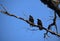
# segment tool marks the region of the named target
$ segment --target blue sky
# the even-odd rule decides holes
[[[0,13],[0,41],[44,41],[43,35],[44,36],[44,32],[45,32],[45,30],[41,31],[40,30],[37,30],[37,31],[30,31],[30,30],[28,30],[27,28],[32,28],[29,26],[30,25],[23,21],[15,18],[13,17],[10,17],[10,16]],[[53,18],[50,18],[49,16],[53,16],[53,13],[54,11],[48,8],[47,6],[40,2],[40,0],[0,0],[0,4],[3,4],[9,13],[16,15],[17,16],[23,17],[24,19],[28,19],[29,18],[29,15],[32,15],[34,17],[34,20],[35,20],[35,25],[37,23],[37,18],[41,19],[45,28],[46,27],[47,28],[47,26],[52,22],[52,20],[48,20]],[[45,41],[53,41],[54,40],[54,41],[59,41],[60,40],[60,38],[57,37],[57,36],[55,36],[49,33],[50,38],[45,39]],[[60,27],[60,20],[57,20],[58,31],[60,31],[60,28],[59,27]],[[0,9],[2,9],[2,7],[0,6]],[[56,30],[53,28],[53,30]],[[24,14],[26,14],[24,15]],[[60,32],[59,32],[60,33]]]

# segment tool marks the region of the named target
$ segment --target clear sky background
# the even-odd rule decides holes
[[[33,31],[28,30],[29,27],[31,30],[31,27],[29,26],[30,25],[25,22],[21,20],[17,19],[13,17],[11,17],[7,15],[0,13],[0,41],[44,41],[43,35],[44,37],[45,30],[39,31],[41,30]],[[17,16],[19,16],[25,19],[28,19],[30,14],[31,15],[34,17],[35,23],[36,25],[37,23],[37,18],[41,19],[43,23],[44,27],[46,27],[47,29],[48,25],[53,21],[49,19],[54,19],[48,16],[53,16],[53,12],[55,12],[47,7],[47,6],[40,2],[40,0],[0,0],[0,4],[3,4],[9,13],[13,14]],[[49,36],[51,36],[44,40],[47,41],[60,41],[60,38],[56,36],[49,33]],[[58,17],[57,21],[58,31],[60,34],[59,30],[60,32],[60,27],[59,29],[60,25],[60,20]],[[3,9],[0,5],[0,10],[4,10]],[[52,30],[54,30],[55,32],[55,30],[54,26]],[[24,16],[24,14],[25,14],[25,15]],[[36,29],[37,29],[37,28],[36,27]]]

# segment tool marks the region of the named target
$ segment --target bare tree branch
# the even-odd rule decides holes
[[[46,31],[51,33],[52,34],[57,36],[60,37],[60,34],[59,34],[48,29],[44,27],[41,27],[41,25],[37,25],[33,23],[28,20],[25,19],[21,17],[19,17],[15,15],[9,13],[5,8],[5,7],[2,8],[6,11],[0,10],[0,12],[9,16],[11,16],[24,21],[29,24],[30,24],[35,27],[41,28]],[[2,5],[1,4],[1,6],[2,6]],[[40,29],[39,28],[39,30],[40,30]]]
[[[11,16],[24,21],[28,23],[29,24],[31,24],[35,27],[42,27],[40,25],[36,25],[27,20],[25,20],[25,19],[14,15],[7,12],[1,10],[0,12],[9,16]],[[60,34],[58,34],[52,31],[47,29],[44,27],[43,26],[43,30],[45,30],[51,33],[52,34],[57,36],[60,37]]]
[[[51,30],[52,26],[55,26],[56,32],[58,35],[58,31],[56,23],[57,18],[56,13],[55,11],[54,14],[53,23],[49,24],[48,29],[49,30]],[[47,34],[48,36],[48,32],[47,31],[44,35],[45,38]]]

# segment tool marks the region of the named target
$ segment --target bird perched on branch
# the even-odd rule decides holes
[[[39,19],[37,19],[37,25],[41,27],[38,28],[41,30],[43,29],[43,25],[41,20]]]
[[[34,18],[30,15],[29,16],[29,21],[31,22],[30,26],[33,26],[34,22]]]

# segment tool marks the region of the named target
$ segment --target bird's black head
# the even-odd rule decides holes
[[[29,16],[31,16],[30,14]]]
[[[39,20],[41,19],[36,19]]]
[[[29,17],[32,17],[30,14]]]

